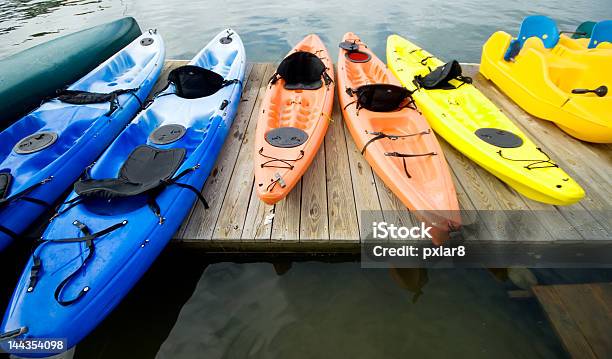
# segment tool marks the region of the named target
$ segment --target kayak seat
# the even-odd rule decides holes
[[[276,72],[271,78],[270,83],[275,84],[280,78],[284,79],[284,88],[288,90],[316,90],[322,87],[324,82],[328,86],[332,81],[326,71],[326,67],[319,57],[312,53],[303,51],[297,51],[285,58],[279,65]]]
[[[349,88],[346,92],[351,96],[356,96],[357,109],[365,108],[370,111],[377,112],[390,112],[400,110],[406,107],[410,107],[414,105],[414,102],[411,96],[412,92],[403,87],[390,84],[371,84],[361,86],[354,90]]]
[[[176,93],[180,98],[191,99],[200,98],[210,96],[216,93],[222,88],[235,83],[239,80],[225,80],[223,76],[213,71],[194,65],[185,65],[172,70],[168,76],[168,84],[175,84]]]
[[[612,20],[605,20],[598,23],[594,25],[592,32],[590,41],[587,48],[595,48],[602,42],[612,42]]]
[[[559,40],[559,31],[554,20],[546,16],[540,15],[533,15],[525,18],[522,23],[517,38],[511,41],[509,46],[504,56],[505,61],[510,61],[516,57],[527,39],[533,37],[539,38],[543,43],[545,48],[553,48]]]
[[[11,174],[7,172],[2,172],[4,173],[0,173],[0,201],[4,200],[7,197],[9,190],[12,178]]]
[[[104,179],[99,180],[95,179],[88,179],[80,180],[74,184],[74,189],[77,194],[82,197],[94,197],[110,199],[120,197],[128,197],[150,192],[160,187],[169,182],[182,163],[185,157],[186,151],[181,148],[176,148],[165,150],[146,145],[142,145],[135,148],[128,157],[120,169],[118,178]]]
[[[466,83],[472,83],[472,79],[469,77],[462,76],[462,70],[461,66],[457,60],[452,60],[452,61],[438,67],[425,76],[418,75],[414,77],[413,83],[419,88],[432,89],[441,89],[445,90],[454,89],[459,87]],[[457,87],[453,86],[450,81],[456,79],[462,83]]]

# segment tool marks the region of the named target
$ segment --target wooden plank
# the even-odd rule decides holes
[[[564,347],[569,354],[575,358],[596,359],[597,357],[591,348],[587,340],[565,308],[564,304],[553,286],[534,286],[532,290],[538,299],[544,310],[555,331],[561,340]]]
[[[490,240],[514,240],[515,236],[512,230],[505,225],[510,221],[501,213],[498,215],[491,215],[492,211],[500,211],[501,207],[487,186],[484,186],[479,171],[482,170],[485,176],[492,176],[452,147],[442,138],[438,137],[441,146],[450,165],[453,172],[467,194],[475,210],[482,211],[483,215],[479,217],[483,222],[491,236],[490,238],[479,238]]]
[[[271,231],[274,215],[274,206],[266,204],[258,198],[255,188],[251,185],[251,193],[248,204],[248,208],[241,235],[241,240],[246,241],[257,240],[270,241],[271,237]]]
[[[371,168],[356,146],[348,129],[343,120],[343,128],[347,145],[350,171],[353,185],[353,192],[359,228],[359,235],[362,240],[372,233],[368,224],[375,221],[378,222],[383,220],[382,209],[379,201],[373,172]]]
[[[260,108],[267,85],[267,80],[271,74],[270,72],[271,66],[268,64],[260,66],[260,80],[257,87],[252,90],[258,93],[253,95],[253,108],[248,114],[249,118],[241,141],[241,145],[237,157],[219,214],[216,222],[212,224],[214,226],[213,233],[213,237],[218,240],[229,239],[240,239],[242,234],[247,211],[253,190],[254,173],[253,164],[253,145],[251,140],[254,135]]]
[[[324,143],[325,148],[327,196],[328,207],[329,237],[333,240],[359,240],[359,228],[349,161],[348,150],[343,128],[343,121],[337,98],[335,95],[332,117]]]
[[[228,137],[225,142],[212,173],[204,187],[203,195],[209,199],[210,208],[206,210],[199,202],[193,209],[184,232],[181,237],[190,240],[204,240],[213,238],[213,230],[218,219],[226,196],[233,193],[228,188],[240,150],[248,141],[247,128],[258,97],[259,92],[267,66],[258,64],[253,66],[244,90],[240,106]]]
[[[401,226],[409,227],[416,226],[419,221],[413,217],[408,209],[375,172],[374,175],[374,179],[377,191],[379,202],[382,210],[382,214],[384,221]]]
[[[242,185],[236,187],[230,186],[229,191],[235,192],[239,192],[240,195],[235,197],[235,199],[227,203],[228,208],[227,215],[220,217],[224,222],[229,221],[234,221],[243,225],[239,226],[241,240],[270,240],[274,213],[274,206],[268,205],[261,201],[257,196],[254,186],[254,176],[253,161],[254,149],[252,144],[250,144],[242,150],[236,167],[240,166],[241,171],[237,171],[237,175],[240,179],[235,180],[244,183],[244,179],[249,179],[251,183],[250,187]],[[260,94],[256,105],[256,109],[253,113],[247,134],[248,138],[252,138],[255,133],[258,118],[261,111],[261,104],[265,95],[268,85],[264,80],[260,89]],[[264,77],[266,80],[270,78],[276,69],[276,65],[268,64]],[[251,196],[246,196],[247,192]]]
[[[321,146],[315,158],[304,175],[302,179],[301,221],[300,222],[300,241],[329,239],[327,211],[327,195],[325,165],[325,147]]]
[[[464,187],[457,177],[453,169],[449,166],[454,183],[458,199],[461,212],[461,220],[464,233],[465,236],[470,236],[470,239],[490,239],[494,237],[486,225],[481,225],[485,222],[476,210],[474,205],[467,194]]]
[[[278,202],[274,207],[274,214],[271,237],[273,240],[294,241],[299,241],[300,237],[300,229],[302,186],[302,181],[300,180],[286,198]]]
[[[567,351],[575,358],[609,358],[612,353],[612,312],[609,307],[612,302],[612,283],[593,283],[588,284],[537,286],[532,288]]]
[[[597,357],[602,358],[610,358],[612,355],[612,314],[608,309],[607,302],[612,302],[612,297],[602,298],[595,295],[592,289],[601,286],[612,286],[612,282],[607,284],[562,285],[556,286],[557,293],[561,298],[565,307],[573,318],[580,330],[584,335]]]

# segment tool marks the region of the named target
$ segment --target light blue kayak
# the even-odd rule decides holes
[[[171,73],[172,83],[163,91],[155,96],[154,101],[122,132],[91,169],[88,176],[75,184],[75,189],[43,235],[44,241],[37,248],[26,266],[8,307],[0,332],[19,338],[67,338],[67,349],[77,344],[111,312],[152,264],[177,230],[197,199],[227,136],[240,101],[245,70],[245,52],[240,37],[231,30],[225,30],[216,36],[187,66]]]
[[[61,97],[47,101],[0,133],[0,251],[21,235],[33,221],[43,213],[64,194],[90,164],[102,153],[133,118],[150,92],[162,69],[165,51],[161,37],[152,30],[137,38],[130,44],[69,87]],[[111,100],[97,103],[81,104],[88,94],[77,91],[104,94]]]

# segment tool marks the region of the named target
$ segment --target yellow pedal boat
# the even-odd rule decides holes
[[[443,69],[443,62],[411,42],[397,35],[391,35],[387,41],[387,62],[389,67],[407,89],[414,92],[412,96],[434,131],[459,151],[488,171],[528,198],[550,204],[559,205],[567,205],[577,202],[585,196],[584,190],[565,172],[560,168],[541,150],[496,106],[465,78],[451,79],[445,89],[428,89],[415,83],[415,77],[421,79],[437,69]]]
[[[526,111],[534,116],[551,121],[573,137],[589,142],[604,143],[612,143],[612,21],[603,21],[595,25],[590,39],[573,39],[559,32],[554,21],[548,17],[537,15],[527,17],[522,24],[518,37],[514,39],[510,34],[500,31],[493,34],[483,46],[480,71],[485,77],[493,82],[507,95]]]

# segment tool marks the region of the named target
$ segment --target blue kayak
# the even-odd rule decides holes
[[[152,30],[137,38],[127,46],[79,80],[58,94],[57,98],[47,101],[0,133],[0,251],[21,235],[31,223],[57,201],[85,170],[110,144],[138,112],[160,74],[164,59],[164,46],[161,37]]]
[[[240,101],[245,70],[245,53],[241,38],[230,29],[219,34],[187,65],[171,71],[167,87],[153,97],[153,102],[129,124],[82,179],[75,184],[73,191],[43,235],[43,242],[36,248],[23,273],[8,307],[0,331],[4,337],[31,338],[66,338],[68,349],[77,344],[109,314],[142,276],[171,239],[198,198],[205,202],[200,193],[227,136]]]

